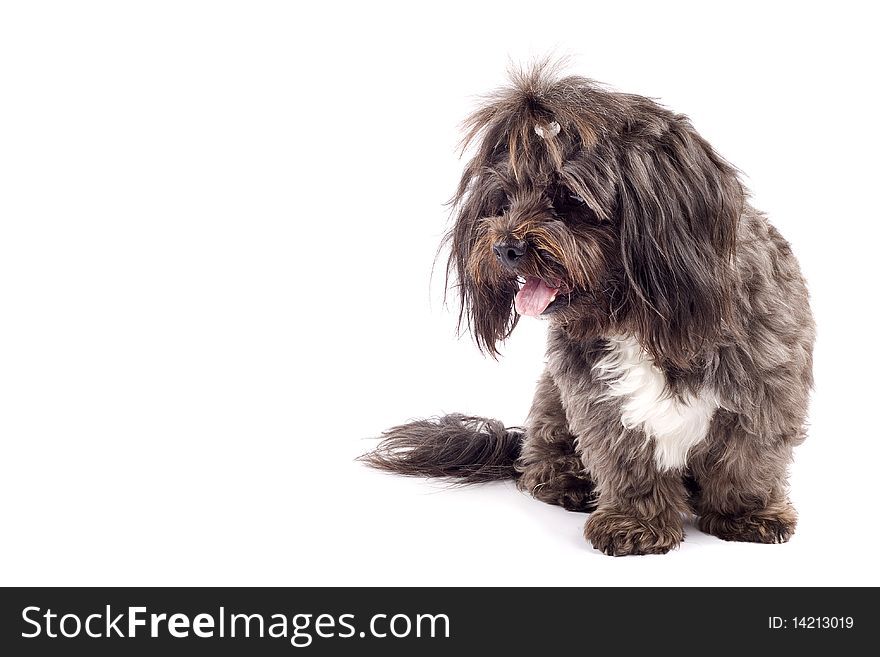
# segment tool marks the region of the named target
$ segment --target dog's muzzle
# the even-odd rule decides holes
[[[527,243],[523,240],[506,240],[495,244],[493,250],[497,258],[502,265],[511,270],[515,270],[526,254],[527,250]]]

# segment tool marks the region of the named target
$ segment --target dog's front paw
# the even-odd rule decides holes
[[[681,524],[659,518],[647,520],[634,517],[613,509],[600,509],[590,515],[585,526],[585,536],[592,544],[594,548],[610,556],[618,556],[656,554],[663,554],[679,546],[684,536]]]
[[[736,515],[723,514],[711,511],[705,512],[699,517],[698,524],[699,529],[727,541],[766,543],[786,543],[796,528],[797,514],[790,504],[785,503]]]

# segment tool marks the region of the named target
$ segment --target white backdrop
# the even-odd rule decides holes
[[[620,3],[504,1],[439,3],[163,2],[5,3],[0,10],[0,532],[0,584],[122,585],[563,584],[880,584],[877,567],[877,266],[877,46],[865,3],[838,2],[825,9],[802,3]],[[508,483],[455,490],[368,471],[353,460],[383,428],[416,416],[462,411],[523,422],[542,363],[546,324],[525,318],[498,363],[481,357],[468,338],[454,339],[454,313],[442,307],[442,263],[429,287],[432,263],[462,163],[457,157],[458,126],[479,95],[502,83],[508,58],[519,63],[550,52],[573,57],[570,70],[661,101],[689,115],[702,134],[745,173],[756,203],[792,243],[811,285],[819,332],[810,438],[796,453],[791,492],[802,517],[795,538],[784,547],[726,543],[689,528],[683,547],[664,557],[608,559],[581,538],[585,517],[531,500]]]

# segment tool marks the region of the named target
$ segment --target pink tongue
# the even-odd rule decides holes
[[[517,294],[515,298],[515,306],[516,310],[520,315],[524,315],[536,317],[542,313],[553,300],[559,288],[552,288],[538,278],[529,277]]]

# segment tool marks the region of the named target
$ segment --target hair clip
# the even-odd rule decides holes
[[[535,124],[534,129],[535,133],[541,138],[545,139],[554,137],[559,134],[561,128],[558,122],[554,121],[545,125],[539,124]]]

